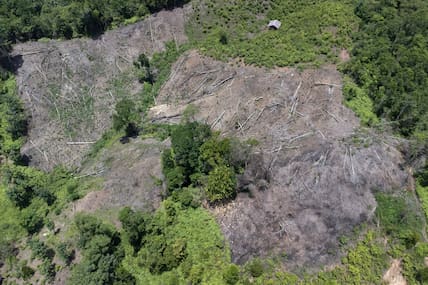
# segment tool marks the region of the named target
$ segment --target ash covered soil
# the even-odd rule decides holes
[[[71,142],[92,142],[98,140],[104,132],[111,127],[111,116],[114,110],[115,102],[123,96],[135,96],[142,88],[135,77],[127,78],[126,74],[131,72],[133,61],[142,53],[149,55],[164,50],[166,41],[175,41],[179,45],[187,40],[184,30],[185,19],[190,7],[186,7],[168,11],[163,11],[153,15],[141,22],[107,32],[98,39],[78,39],[67,41],[31,42],[15,45],[13,52],[14,60],[17,69],[16,76],[19,94],[24,103],[30,117],[28,139],[21,152],[30,158],[30,164],[49,171],[56,165],[79,166],[83,158],[90,148],[90,144],[67,144]]]
[[[401,153],[397,150],[398,142],[392,137],[360,128],[359,123],[353,112],[342,105],[342,76],[333,65],[301,72],[291,68],[269,70],[241,65],[237,62],[224,63],[213,60],[191,51],[179,59],[172,72],[170,79],[164,86],[157,100],[158,104],[150,111],[153,121],[176,122],[180,120],[180,115],[190,102],[198,109],[197,119],[207,123],[227,136],[236,136],[243,140],[255,139],[259,142],[244,173],[238,180],[240,191],[236,200],[225,205],[211,208],[231,246],[234,262],[243,263],[252,257],[276,255],[284,256],[283,262],[291,268],[302,266],[313,268],[338,262],[339,253],[339,237],[350,234],[354,227],[372,218],[377,207],[373,192],[399,189],[405,186],[407,175],[399,165],[404,162]]]
[[[292,68],[264,69],[244,65],[237,61],[226,63],[207,58],[194,51],[189,51],[175,63],[169,79],[164,85],[149,116],[153,122],[178,123],[183,112],[190,103],[199,109],[196,119],[207,123],[226,136],[236,136],[242,140],[255,139],[259,143],[254,149],[245,172],[239,178],[239,194],[235,200],[227,204],[209,208],[216,218],[231,247],[233,260],[240,264],[253,257],[282,256],[284,264],[291,269],[302,266],[314,268],[339,262],[339,237],[350,234],[355,226],[372,218],[376,208],[375,191],[392,191],[406,186],[407,176],[402,155],[398,149],[400,142],[388,135],[361,128],[353,112],[342,105],[342,77],[334,65],[300,72]],[[15,46],[14,53],[18,66],[17,77],[19,93],[31,118],[29,136],[23,152],[30,157],[32,165],[49,170],[55,165],[80,166],[90,146],[86,144],[70,145],[66,142],[88,142],[97,140],[111,125],[111,115],[120,92],[135,95],[142,86],[134,80],[126,83],[126,90],[116,90],[115,80],[132,68],[132,62],[141,52],[150,55],[163,49],[165,41],[174,40],[180,43],[185,42],[184,25],[188,7],[159,13],[140,23],[109,32],[98,39],[82,39],[63,42],[28,43]],[[161,187],[156,184],[156,179],[161,176],[160,152],[168,143],[137,140],[129,144],[113,146],[114,154],[102,152],[95,161],[81,167],[82,175],[99,172],[103,180],[102,191],[90,193],[75,204],[77,211],[93,212],[111,207],[131,206],[142,209],[155,208],[160,200]]]

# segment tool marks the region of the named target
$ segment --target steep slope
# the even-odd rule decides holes
[[[189,7],[157,13],[136,24],[107,32],[98,39],[79,39],[68,41],[31,42],[15,45],[13,52],[17,73],[16,77],[20,96],[24,102],[30,118],[30,124],[27,142],[21,152],[30,157],[31,164],[44,169],[51,169],[54,165],[78,166],[89,148],[89,144],[67,144],[71,142],[93,142],[100,138],[103,133],[111,127],[111,115],[114,109],[115,101],[125,96],[136,96],[141,87],[136,78],[129,76],[135,59],[142,53],[149,55],[163,50],[167,41],[174,41],[178,44],[185,42],[187,38],[184,32],[185,17]]]
[[[234,262],[243,263],[251,257],[282,253],[288,256],[283,260],[289,265],[303,265],[310,267],[335,261],[337,256],[338,238],[349,233],[355,226],[372,218],[376,207],[372,190],[384,191],[403,188],[407,175],[399,166],[404,160],[396,147],[398,143],[395,139],[360,128],[358,120],[353,113],[342,105],[341,76],[334,66],[300,72],[291,68],[267,70],[253,67],[215,61],[193,51],[183,56],[177,63],[168,82],[164,86],[158,98],[158,105],[150,111],[154,122],[177,122],[190,102],[198,111],[196,118],[209,124],[224,135],[232,135],[244,139],[255,139],[259,144],[252,160],[239,182],[241,190],[250,193],[240,193],[235,201],[227,205],[211,208],[231,245]]]

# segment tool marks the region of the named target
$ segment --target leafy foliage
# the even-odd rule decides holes
[[[378,205],[376,209],[376,214],[386,233],[392,237],[396,238],[407,248],[412,248],[421,238],[420,230],[423,222],[422,217],[415,211],[414,207],[410,206],[404,197],[396,197],[377,193],[376,198]]]
[[[115,107],[116,112],[113,116],[113,126],[116,131],[120,131],[121,129],[125,129],[126,137],[133,137],[138,135],[138,126],[141,120],[141,118],[137,110],[133,101],[125,98],[120,101],[116,104],[116,109]]]
[[[123,281],[130,282],[126,284],[135,284],[134,279],[125,271],[120,266],[122,260],[124,256],[124,252],[120,244],[121,240],[118,232],[111,226],[103,223],[93,216],[81,215],[77,215],[75,219],[75,225],[78,231],[78,245],[83,251],[83,258],[81,262],[73,268],[70,284],[112,284],[119,283]]]
[[[347,77],[344,82],[343,94],[345,98],[345,105],[354,111],[364,125],[371,125],[375,124],[379,122],[379,120],[374,111],[373,101],[372,100],[363,89],[360,88]]]
[[[140,284],[184,284],[201,282],[205,284],[224,284],[223,276],[217,272],[223,272],[230,261],[230,255],[229,250],[225,245],[221,232],[213,217],[206,211],[200,208],[188,208],[168,198],[155,213],[143,221],[145,230],[140,249],[136,255],[127,255],[124,262],[126,269],[134,275]],[[132,235],[132,228],[126,228],[126,236]],[[139,213],[134,211],[130,216]]]
[[[220,165],[213,169],[208,175],[208,181],[206,187],[206,191],[208,198],[211,202],[215,202],[228,199],[233,198],[236,192],[235,189],[236,185],[236,181],[235,174],[232,169],[224,165]]]
[[[6,0],[1,2],[0,7],[0,25],[2,28],[0,32],[0,38],[7,42],[23,41],[33,39],[39,39],[43,37],[54,38],[64,38],[68,39],[84,35],[89,36],[97,36],[108,28],[113,27],[125,22],[135,21],[135,17],[140,18],[150,13],[166,8],[170,8],[189,2],[185,0],[147,0],[141,1],[137,0],[117,1],[119,0],[97,1],[90,1],[66,0],[58,1],[36,0],[38,1],[24,0],[17,1],[11,0]]]
[[[4,169],[3,173],[5,180],[9,185],[7,192],[8,196],[13,203],[20,208],[24,208],[30,205],[32,199],[36,196],[44,200],[48,203],[52,204],[52,193],[46,192],[47,177],[44,173],[33,168],[26,167],[22,166],[18,166],[10,165]]]
[[[268,67],[293,65],[305,63],[318,64],[325,62],[335,61],[341,48],[349,48],[351,44],[351,35],[357,25],[357,19],[354,15],[352,1],[330,1],[320,0],[307,2],[303,1],[283,0],[261,1],[224,1],[200,0],[194,6],[195,13],[188,27],[188,33],[195,44],[205,53],[218,59],[239,58],[243,59],[245,63]],[[267,29],[267,23],[272,19],[279,19],[282,23],[281,28],[275,31]]]
[[[404,2],[398,1],[374,0],[376,1],[360,1],[356,7],[355,12],[361,20],[360,29],[355,38],[356,43],[352,53],[352,60],[345,70],[374,102],[374,109],[376,114],[396,122],[396,129],[405,136],[428,131],[427,120],[428,99],[426,91],[428,87],[427,75],[428,55],[428,2],[421,0],[413,0]]]
[[[19,162],[20,160],[20,149],[23,144],[23,138],[26,134],[27,130],[27,125],[26,118],[24,114],[24,110],[21,102],[18,98],[16,92],[16,85],[14,76],[8,76],[9,78],[5,80],[0,80],[0,154],[5,156],[12,160]]]

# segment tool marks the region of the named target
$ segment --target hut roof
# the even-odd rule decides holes
[[[268,25],[269,28],[279,29],[281,25],[281,22],[278,20],[271,20]]]

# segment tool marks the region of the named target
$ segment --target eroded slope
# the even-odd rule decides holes
[[[129,95],[135,95],[141,88],[135,77],[127,76],[135,59],[142,53],[149,55],[163,50],[167,41],[174,41],[178,44],[183,43],[187,38],[184,32],[185,17],[189,7],[156,13],[137,24],[107,32],[98,39],[78,39],[67,41],[32,42],[16,45],[13,52],[15,62],[17,66],[17,81],[20,96],[24,101],[30,120],[28,139],[22,150],[23,154],[30,157],[31,164],[44,169],[51,169],[54,165],[78,166],[89,149],[89,144],[68,144],[72,142],[94,142],[111,126],[111,116],[117,99]]]
[[[353,113],[342,105],[342,79],[340,73],[332,66],[301,72],[291,68],[268,70],[240,65],[236,63],[226,64],[201,56],[196,52],[190,52],[183,56],[177,63],[168,82],[164,86],[157,101],[158,105],[151,110],[152,121],[177,122],[186,106],[191,102],[199,110],[196,119],[206,122],[226,135],[233,135],[245,139],[256,139],[259,144],[246,171],[239,180],[240,189],[249,193],[240,193],[235,201],[212,209],[231,245],[234,261],[241,263],[254,256],[265,256],[285,253],[284,260],[288,266],[303,265],[310,267],[335,262],[338,255],[338,238],[349,233],[357,224],[372,219],[376,205],[373,190],[390,190],[403,187],[406,179],[406,174],[399,166],[403,161],[393,138],[379,134],[373,134],[368,130],[360,129],[358,120]]]

